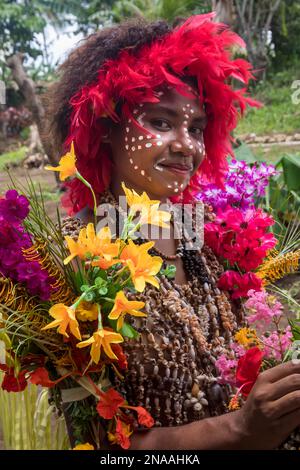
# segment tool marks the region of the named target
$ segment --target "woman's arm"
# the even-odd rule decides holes
[[[149,431],[133,434],[132,439],[131,449],[172,450],[230,450],[249,449],[268,450],[278,447],[300,423],[300,364],[288,362],[261,373],[245,404],[240,410],[220,416],[201,420],[182,426],[174,427],[154,428]]]

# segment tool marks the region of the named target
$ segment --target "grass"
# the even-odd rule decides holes
[[[241,120],[235,133],[238,136],[244,134],[253,133],[260,135],[278,133],[283,133],[290,134],[296,132],[300,132],[300,104],[293,104],[292,99],[292,94],[296,91],[290,87],[295,80],[300,80],[300,70],[296,69],[291,69],[284,72],[276,74],[264,83],[258,85],[252,94],[253,96],[265,105],[259,109],[249,109],[244,119]]]
[[[0,155],[0,171],[4,170],[7,164],[18,163],[22,161],[25,157],[26,155],[27,147],[23,146],[15,150],[4,153]]]

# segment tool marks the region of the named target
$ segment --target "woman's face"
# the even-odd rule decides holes
[[[111,189],[115,192],[119,192],[120,185],[123,180],[128,188],[134,189],[138,192],[145,191],[152,197],[162,200],[168,197],[180,194],[184,190],[202,162],[205,152],[203,138],[203,133],[206,123],[206,115],[199,102],[199,98],[186,98],[171,88],[163,88],[159,93],[160,103],[147,103],[137,106],[131,110],[135,118],[143,128],[150,132],[146,135],[135,126],[131,120],[123,117],[119,123],[111,129],[110,142],[112,149],[113,168],[111,182]]]

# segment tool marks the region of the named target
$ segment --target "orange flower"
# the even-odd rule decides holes
[[[130,446],[130,442],[129,437],[132,433],[133,432],[130,427],[130,425],[125,423],[119,419],[117,419],[117,422],[116,429],[114,434],[109,432],[108,437],[109,441],[113,444],[118,444],[124,449],[128,449]]]
[[[76,157],[74,149],[74,145],[72,141],[71,145],[71,149],[69,153],[68,151],[64,156],[62,156],[59,162],[59,166],[55,167],[49,166],[45,166],[46,171],[47,170],[56,171],[61,172],[59,176],[61,181],[63,181],[67,178],[73,176],[77,173],[77,169],[75,164],[76,162]]]
[[[130,271],[132,280],[137,291],[142,292],[145,288],[145,284],[149,283],[159,288],[158,280],[154,276],[160,271],[162,264],[162,258],[149,255],[148,250],[154,246],[154,242],[148,242],[141,245],[135,245],[133,241],[129,240],[128,244],[123,250],[120,256],[120,261],[127,265]]]
[[[72,450],[78,451],[83,450],[95,450],[93,445],[89,444],[90,443],[87,443],[83,444],[79,444],[75,446]]]
[[[117,330],[121,329],[123,325],[125,315],[127,314],[139,317],[143,317],[148,316],[144,313],[139,311],[138,310],[144,307],[146,303],[139,301],[129,301],[126,297],[123,291],[119,291],[116,296],[114,305],[108,317],[109,319],[114,320],[118,319],[117,326]]]
[[[61,303],[55,305],[50,308],[49,313],[55,320],[49,324],[42,328],[42,330],[46,330],[52,328],[58,327],[57,332],[69,338],[69,336],[66,331],[68,327],[73,335],[78,339],[81,340],[81,335],[79,330],[79,326],[75,316],[75,311],[72,307],[68,307]]]
[[[102,347],[107,356],[112,359],[119,359],[114,353],[111,348],[110,343],[119,343],[123,342],[123,337],[118,333],[105,329],[98,329],[88,340],[80,342],[76,346],[79,348],[84,348],[92,344],[90,354],[94,363],[98,364],[100,357],[101,349]]]

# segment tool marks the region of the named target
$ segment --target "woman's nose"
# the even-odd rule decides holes
[[[189,133],[188,135],[187,131],[183,130],[182,132],[178,133],[174,139],[171,143],[171,151],[174,153],[181,153],[185,156],[190,156],[190,155],[194,156],[195,152],[195,146],[190,138]]]

